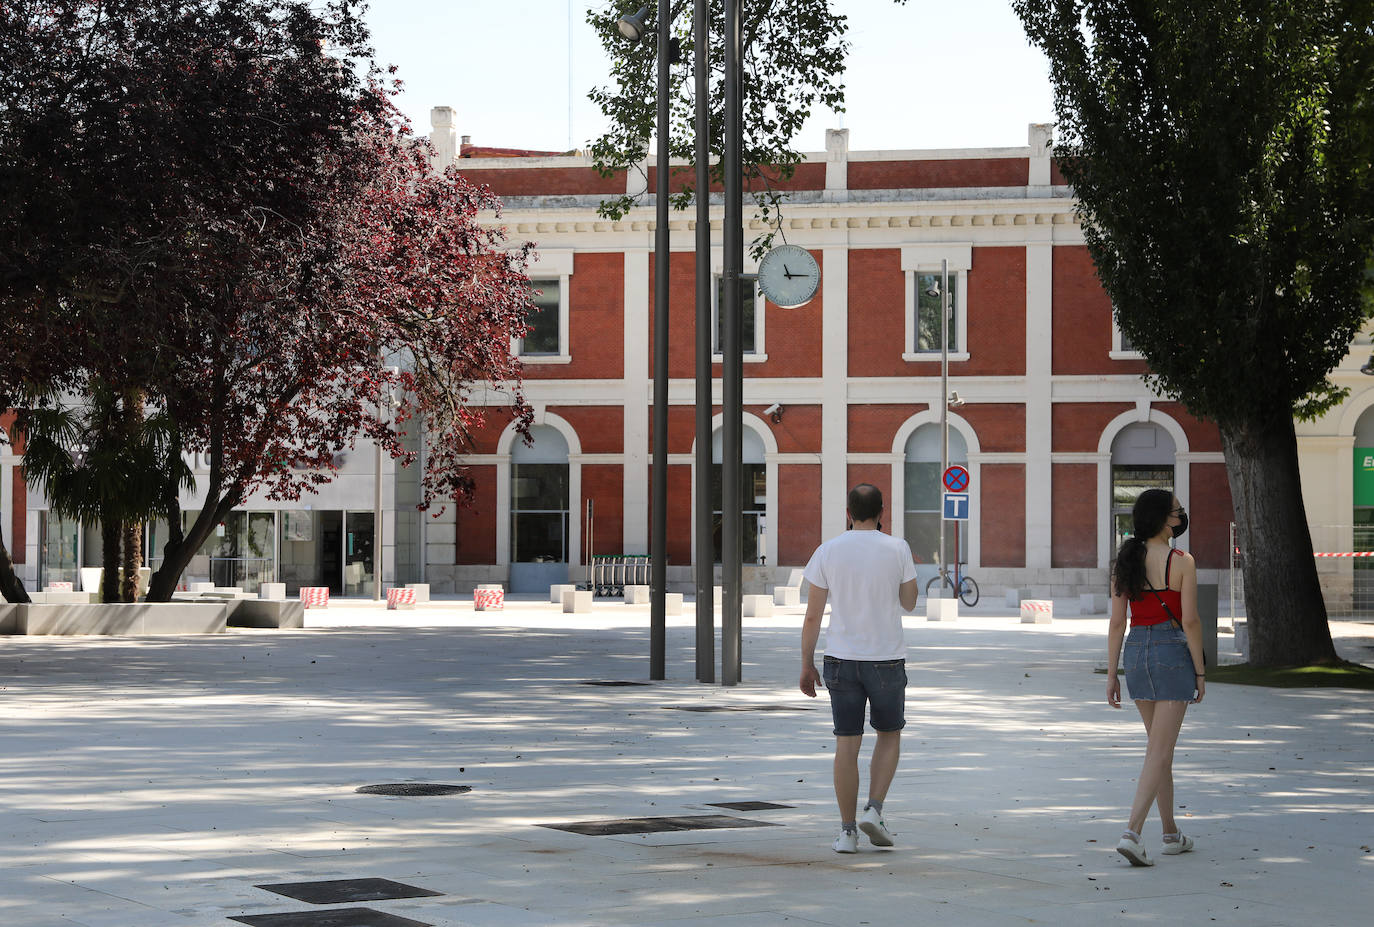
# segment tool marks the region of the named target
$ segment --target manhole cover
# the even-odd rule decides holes
[[[340,909],[231,917],[228,919],[255,927],[434,927],[428,922],[423,922],[367,908]]]
[[[362,786],[356,789],[356,793],[395,796],[435,796],[459,794],[471,791],[471,786],[433,783],[388,783]]]
[[[538,826],[589,836],[642,834],[696,830],[782,826],[769,822],[757,821],[723,815],[691,815],[687,816],[668,816],[580,822],[561,824],[543,824]]]
[[[311,904],[334,904],[438,896],[442,893],[382,878],[360,878],[351,879],[257,885],[255,887]]]
[[[711,806],[724,808],[737,811],[753,811],[787,809],[795,807],[790,805],[761,801],[737,801],[729,802],[707,803]]]
[[[647,682],[616,680],[588,680],[581,683],[585,685],[607,687],[650,686]]]

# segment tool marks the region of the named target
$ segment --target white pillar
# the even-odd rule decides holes
[[[1051,564],[1051,540],[1053,503],[1051,458],[1052,448],[1052,397],[1051,393],[1053,321],[1052,308],[1052,265],[1053,247],[1046,229],[1045,240],[1028,242],[1026,260],[1026,386],[1025,541],[1027,568],[1048,568]]]
[[[622,549],[624,553],[645,554],[649,553],[649,495],[648,478],[649,456],[649,415],[651,400],[649,326],[650,306],[648,249],[627,249],[624,255],[623,387],[624,406],[623,423],[624,464],[623,487],[623,528]]]
[[[821,473],[821,539],[837,536],[844,530],[847,486],[847,448],[848,392],[847,388],[848,264],[848,246],[823,248],[822,289],[823,306],[822,339],[823,350],[821,383],[822,401]]]

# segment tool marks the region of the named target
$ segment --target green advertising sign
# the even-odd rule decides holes
[[[1357,507],[1374,506],[1374,448],[1362,448],[1356,447],[1354,451],[1353,468],[1353,504]]]

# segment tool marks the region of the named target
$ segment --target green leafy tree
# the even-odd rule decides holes
[[[1287,665],[1335,660],[1301,493],[1294,417],[1318,416],[1344,396],[1328,379],[1371,310],[1364,272],[1374,236],[1374,4],[1369,0],[1158,0],[1013,0],[1030,39],[1049,56],[1059,123],[1055,153],[1076,194],[1086,242],[1123,332],[1148,360],[1152,387],[1219,425],[1244,561],[1252,664]]]
[[[742,4],[741,35],[743,130],[742,164],[745,189],[752,194],[764,223],[775,223],[785,195],[777,185],[791,178],[803,156],[791,144],[816,107],[843,111],[847,18],[832,11],[830,0],[771,0]],[[617,19],[640,8],[640,0],[613,0],[587,12],[587,20],[597,31],[611,62],[611,84],[588,94],[611,123],[607,133],[591,144],[591,155],[599,171],[608,176],[619,171],[639,172],[648,194],[648,177],[641,170],[656,123],[656,57],[653,49],[629,42],[617,29]],[[674,168],[670,180],[673,209],[685,209],[693,202],[695,177],[695,100],[694,47],[690,0],[678,0],[669,6],[670,27],[680,49],[680,61],[670,69],[670,157],[686,159],[690,164]],[[724,1],[711,0],[710,88],[710,127],[713,184],[723,182],[724,124]],[[602,202],[601,215],[620,219],[638,202],[639,194],[630,193]],[[754,242],[753,251],[757,256],[768,248],[774,233],[767,232]],[[650,13],[656,17],[658,7],[650,4]]]

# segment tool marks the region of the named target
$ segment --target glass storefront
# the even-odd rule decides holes
[[[77,521],[64,518],[50,511],[44,510],[39,512],[40,523],[39,590],[54,582],[71,582],[74,590],[82,588],[79,581],[81,524]]]

